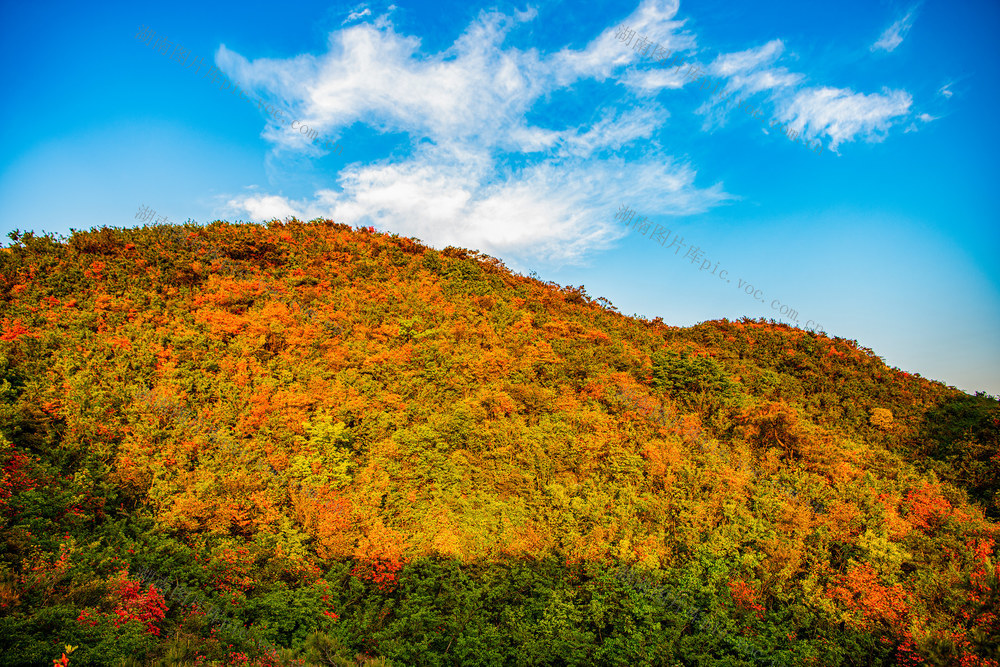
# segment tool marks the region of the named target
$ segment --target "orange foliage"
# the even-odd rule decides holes
[[[87,270],[84,271],[84,275],[95,280],[102,280],[104,277],[103,272],[107,265],[104,262],[94,261]]]
[[[30,330],[23,326],[20,319],[16,319],[12,321],[7,318],[2,318],[2,324],[3,332],[0,336],[0,341],[13,341],[22,336],[39,339],[41,335],[37,333],[31,333]]]
[[[885,623],[889,629],[898,629],[902,627],[910,612],[909,595],[900,585],[885,586],[879,580],[878,575],[872,566],[866,563],[852,566],[845,575],[841,575],[827,590],[826,596],[842,604],[846,610],[860,617],[859,626],[872,630],[874,623]]]
[[[886,530],[887,536],[890,540],[896,541],[904,537],[912,528],[911,524],[900,516],[898,510],[901,500],[898,495],[892,495],[883,493],[878,495],[876,499],[878,503],[882,506],[883,512],[882,524]]]
[[[352,575],[376,584],[380,591],[393,591],[398,583],[397,574],[408,560],[402,555],[406,545],[401,534],[385,526],[380,518],[376,518],[367,531],[359,540],[354,556],[360,563],[350,571]]]
[[[914,527],[925,532],[930,532],[939,527],[947,518],[952,517],[958,520],[963,521],[968,519],[968,515],[964,512],[955,509],[948,500],[941,495],[941,485],[926,483],[921,486],[911,490],[908,494],[905,502],[909,509],[907,518]]]
[[[317,571],[331,559],[357,559],[353,575],[390,591],[406,559],[436,553],[467,561],[480,557],[565,555],[568,561],[640,560],[684,568],[700,553],[712,560],[748,547],[761,554],[754,588],[741,579],[728,582],[745,622],[763,613],[764,590],[785,601],[811,595],[802,582],[823,581],[845,554],[889,569],[902,552],[913,591],[881,582],[869,563],[854,563],[831,582],[825,595],[857,626],[884,624],[895,634],[909,621],[941,629],[952,615],[975,641],[998,621],[990,606],[997,574],[990,526],[961,501],[948,502],[938,484],[903,486],[913,475],[910,462],[883,452],[906,447],[929,411],[954,398],[956,392],[889,368],[856,344],[764,322],[708,322],[684,329],[626,318],[589,300],[584,293],[508,273],[499,263],[459,249],[438,252],[413,242],[328,224],[265,227],[220,225],[210,233],[189,233],[187,244],[152,244],[136,229],[128,261],[84,251],[63,257],[74,281],[84,270],[92,279],[74,292],[73,281],[33,281],[36,267],[24,258],[7,263],[0,344],[58,331],[42,357],[30,358],[31,346],[3,345],[12,373],[38,371],[11,404],[27,424],[23,437],[39,446],[51,423],[71,448],[101,447],[94,461],[111,461],[112,472],[81,479],[108,481],[156,516],[155,532],[215,547],[216,587],[233,592],[254,588],[254,566]],[[659,349],[683,349],[741,384],[707,392],[683,416],[653,376],[653,358]],[[10,511],[12,495],[33,486],[26,457],[4,455],[0,484],[0,511]],[[336,420],[337,431],[303,438],[303,423],[321,414]],[[933,586],[961,587],[969,570],[967,606],[942,601]],[[975,563],[939,554],[971,538]],[[214,259],[194,241],[225,249],[226,260]],[[929,631],[899,649],[927,646]],[[757,472],[732,468],[741,461],[759,461]]]
[[[677,446],[668,441],[653,439],[644,446],[641,453],[646,462],[646,468],[649,474],[655,478],[661,479],[665,489],[671,484],[673,477],[672,472],[679,464],[682,459],[682,452]]]
[[[356,551],[354,546],[357,535],[355,511],[349,500],[332,491],[321,489],[309,493],[303,492],[292,492],[292,499],[295,515],[305,529],[315,536],[317,555],[322,559],[352,557]],[[402,552],[390,551],[387,556],[397,556]]]
[[[230,313],[226,311],[210,310],[199,310],[195,316],[196,323],[207,325],[211,336],[218,339],[222,339],[239,334],[247,324],[247,320],[243,316]]]
[[[847,542],[860,533],[860,521],[862,514],[855,504],[839,500],[830,504],[827,508],[825,520],[826,525],[830,528],[831,536],[834,540]]]

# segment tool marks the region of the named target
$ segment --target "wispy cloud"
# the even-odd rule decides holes
[[[352,11],[345,20],[340,24],[343,25],[356,21],[367,16],[371,16],[371,10],[368,8],[366,8],[362,11]]]
[[[598,162],[582,159],[537,163],[508,178],[490,181],[487,176],[493,165],[487,159],[460,159],[431,149],[402,164],[352,165],[341,176],[342,191],[322,190],[312,200],[292,201],[278,196],[253,194],[229,201],[230,206],[248,212],[254,219],[292,215],[304,219],[328,217],[386,228],[436,244],[457,244],[495,254],[530,260],[580,262],[588,252],[608,247],[625,233],[609,213],[608,194],[635,193],[645,201],[658,201],[660,214],[687,215],[698,213],[730,199],[718,184],[703,190],[694,186],[696,171],[689,165],[646,158],[626,163],[620,157]]]
[[[624,48],[614,34],[614,27],[608,27],[582,50],[563,49],[555,55],[551,62],[558,85],[565,85],[581,78],[592,78],[602,81],[624,65],[636,62],[642,59],[633,49]],[[667,49],[682,52],[693,50],[696,45],[695,36],[683,30],[684,21],[674,20],[678,9],[677,1],[661,0],[643,0],[633,13],[621,22],[638,34]]]
[[[887,52],[891,52],[897,48],[903,41],[911,27],[918,6],[915,6],[910,8],[904,16],[893,23],[884,31],[876,42],[869,48],[873,51],[883,50]]]
[[[770,65],[780,57],[784,50],[784,45],[781,40],[775,39],[759,47],[748,49],[743,51],[719,55],[712,63],[710,67],[713,74],[722,77],[729,77],[756,70],[765,65]]]
[[[789,126],[810,141],[824,137],[830,139],[829,148],[835,152],[840,144],[860,139],[871,142],[883,140],[892,125],[909,115],[912,99],[906,91],[897,90],[866,94],[847,89],[827,86],[805,86],[806,76],[777,65],[784,51],[782,40],[772,40],[764,45],[738,52],[720,55],[708,67],[712,75],[726,79],[726,84],[718,98],[707,100],[697,111],[706,116],[706,128],[723,124],[733,110],[724,100],[766,93],[760,103],[770,104],[774,118]]]
[[[830,149],[835,151],[839,144],[861,138],[870,142],[882,141],[895,119],[907,116],[912,104],[912,97],[904,91],[883,89],[882,93],[866,94],[830,87],[804,89],[798,92],[779,114],[781,121],[789,121],[792,127],[810,138],[824,134],[830,137]]]
[[[585,78],[600,81],[611,75],[625,50],[615,43],[611,26],[580,50],[563,49],[551,54],[505,46],[506,35],[520,23],[536,18],[533,10],[512,16],[483,11],[451,47],[437,54],[422,53],[418,38],[397,33],[386,15],[332,33],[329,53],[280,61],[261,59],[252,62],[221,47],[216,57],[222,68],[291,106],[290,113],[321,133],[334,138],[356,122],[379,132],[402,133],[410,137],[409,156],[346,167],[337,174],[337,188],[316,192],[313,197],[297,201],[269,193],[252,192],[229,198],[227,214],[244,214],[256,219],[293,215],[306,219],[322,217],[385,228],[435,244],[460,244],[507,257],[565,263],[583,262],[589,252],[606,247],[624,234],[608,212],[621,198],[654,204],[661,215],[687,215],[702,212],[732,198],[719,185],[697,186],[695,169],[652,146],[626,164],[612,153],[633,142],[646,141],[663,127],[670,114],[656,104],[624,112],[614,107],[600,107],[566,126],[563,117],[528,121],[535,104]],[[676,3],[645,0],[626,21],[687,49],[694,43],[689,35],[677,34]],[[273,124],[263,134],[281,151],[302,151],[298,138]]]

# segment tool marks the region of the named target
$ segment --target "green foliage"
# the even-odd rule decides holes
[[[732,392],[733,385],[718,362],[710,357],[694,356],[685,351],[679,352],[668,350],[653,354],[653,387],[686,400],[710,392]]]
[[[686,407],[696,409],[704,414],[707,421],[713,421],[720,410],[736,408],[742,404],[740,386],[729,378],[723,366],[715,359],[709,356],[693,355],[686,351],[677,352],[670,350],[663,350],[652,355],[652,383],[654,388],[665,393],[669,397]]]
[[[1000,520],[1000,479],[997,453],[1000,452],[1000,403],[998,399],[978,392],[975,396],[963,395],[928,412],[923,421],[921,432],[917,437],[921,452],[938,463],[934,468],[942,476],[967,489],[972,498],[982,503],[989,517]]]
[[[307,636],[322,629],[328,629],[332,622],[321,613],[325,606],[322,601],[325,589],[319,585],[290,587],[280,582],[270,590],[261,593],[249,599],[240,611],[240,618],[256,627],[255,636],[269,644],[280,646],[295,646],[303,644]]]
[[[355,656],[335,638],[321,632],[316,632],[307,637],[301,649],[297,650],[286,649],[278,652],[283,661],[302,661],[303,667],[329,666],[338,667],[391,667],[392,663],[386,660],[358,654]]]

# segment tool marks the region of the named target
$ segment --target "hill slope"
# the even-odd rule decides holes
[[[0,506],[4,515],[0,591],[0,664],[46,664],[73,643],[70,664],[177,664],[194,659],[278,663],[298,656],[311,664],[354,664],[320,656],[380,656],[395,664],[709,664],[998,664],[997,530],[1000,411],[996,402],[892,369],[858,344],[761,321],[710,322],[686,329],[625,317],[603,300],[511,273],[495,259],[452,247],[439,252],[406,239],[329,222],[228,225],[77,231],[68,241],[18,232],[0,257]]]

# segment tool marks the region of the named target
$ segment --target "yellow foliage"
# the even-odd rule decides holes
[[[893,429],[893,415],[890,410],[882,408],[874,408],[870,417],[870,423],[877,428],[887,431]]]

